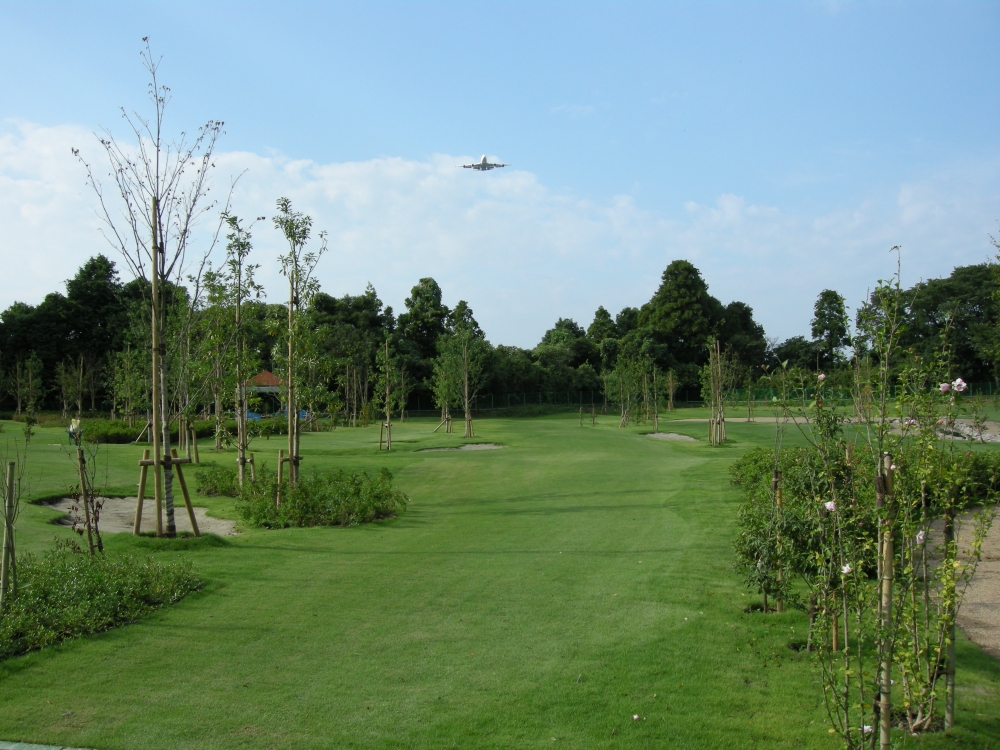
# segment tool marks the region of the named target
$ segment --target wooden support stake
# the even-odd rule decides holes
[[[178,463],[175,469],[178,481],[180,486],[191,524],[195,537],[200,537],[200,531],[197,522],[187,486],[182,471],[181,465]],[[177,450],[172,448],[171,453],[171,457],[176,458]]]
[[[184,457],[177,458],[171,458],[171,465],[180,464],[186,464],[193,463],[191,458]],[[139,466],[152,466],[156,463],[153,458],[145,459],[139,461]]]
[[[193,463],[200,464],[200,459],[198,449],[197,437],[195,429],[191,427],[190,432],[190,440],[193,451],[193,456],[194,460]]]
[[[250,465],[251,479],[253,481],[255,481],[255,473],[254,454],[250,453],[248,458],[245,462]]]
[[[380,423],[380,433],[379,447],[378,449],[380,453],[382,449],[383,435],[383,431],[385,427],[385,423]]]
[[[80,496],[84,509],[85,525],[87,533],[88,545],[90,554],[94,555],[94,545],[91,525],[90,508],[88,498],[86,478],[86,465],[84,453],[82,448],[77,448],[78,473],[80,481]]]
[[[137,500],[133,528],[133,534],[137,536],[140,534],[142,513],[144,501],[144,497],[148,470],[148,466],[152,463],[149,459],[150,453],[149,449],[144,449],[143,454],[142,461],[140,461],[140,478],[138,486]]]

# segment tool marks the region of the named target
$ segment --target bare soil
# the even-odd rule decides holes
[[[994,522],[984,541],[981,560],[975,574],[970,581],[956,622],[969,638],[994,657],[1000,660],[1000,523]],[[967,533],[971,533],[972,527],[971,519],[966,518],[965,522]],[[960,548],[963,534],[960,529],[959,534]]]
[[[136,504],[136,497],[106,497],[99,500],[103,503],[101,511],[99,525],[101,533],[131,533],[133,529]],[[200,532],[228,536],[236,536],[235,521],[209,517],[205,508],[195,506],[194,511]],[[75,520],[82,526],[81,511],[76,510],[76,501],[72,498],[65,498],[48,506],[66,514],[57,522],[63,525],[72,526]],[[146,498],[144,502],[141,526],[142,531],[155,531],[155,505],[152,498]],[[178,533],[193,531],[182,499],[175,503],[175,523]]]

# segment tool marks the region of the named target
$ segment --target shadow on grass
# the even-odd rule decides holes
[[[230,547],[232,543],[225,538],[216,534],[206,533],[197,538],[185,531],[174,538],[157,538],[153,532],[145,532],[138,536],[127,534],[115,534],[114,546],[122,550],[167,551],[198,551],[215,548]]]

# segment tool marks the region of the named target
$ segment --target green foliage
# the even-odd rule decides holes
[[[850,343],[850,332],[844,297],[835,291],[827,289],[819,293],[814,308],[814,316],[811,322],[811,332],[814,340],[822,353],[821,366],[829,367],[837,361],[843,348]]]
[[[318,472],[302,477],[295,485],[281,484],[281,506],[276,503],[278,488],[277,476],[263,465],[258,470],[256,480],[245,481],[236,503],[236,510],[244,522],[254,527],[273,528],[340,525],[346,526],[356,525],[394,516],[409,503],[407,496],[392,486],[392,473],[384,467],[374,477],[363,471],[354,473],[341,470]]]
[[[55,548],[38,557],[27,553],[18,559],[19,591],[8,599],[0,616],[0,659],[49,646],[67,639],[100,632],[135,621],[156,608],[176,602],[202,586],[189,564],[164,564],[129,556],[90,556],[73,542],[58,542]]]
[[[237,497],[239,493],[238,473],[236,467],[225,467],[212,462],[201,465],[196,471],[196,486],[199,493],[209,497],[218,496]]]

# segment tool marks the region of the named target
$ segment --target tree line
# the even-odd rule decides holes
[[[689,261],[676,260],[667,267],[655,295],[641,307],[626,307],[613,316],[601,305],[586,329],[570,318],[559,318],[533,349],[489,344],[466,300],[452,308],[442,303],[443,291],[433,278],[421,278],[413,287],[399,316],[384,303],[370,284],[361,294],[334,297],[316,288],[303,312],[302,328],[306,365],[302,374],[304,401],[316,412],[334,405],[355,422],[370,418],[381,370],[379,357],[388,339],[402,404],[458,404],[458,386],[442,381],[443,359],[454,356],[441,342],[467,331],[476,342],[473,392],[499,394],[593,390],[618,403],[617,382],[608,379],[624,361],[645,361],[664,374],[673,371],[676,389],[700,390],[702,370],[710,359],[710,340],[717,341],[744,373],[739,383],[753,383],[780,363],[807,370],[835,371],[848,363],[852,328],[843,296],[827,289],[817,297],[809,338],[799,335],[779,343],[769,340],[747,304],[738,301],[725,305],[711,295],[701,273]],[[51,292],[36,306],[17,301],[0,314],[0,407],[17,414],[33,409],[58,410],[62,413],[111,412],[115,417],[134,418],[148,409],[149,282],[143,279],[122,280],[115,262],[101,254],[88,260],[65,285],[65,293]],[[971,382],[997,379],[997,282],[990,263],[956,268],[949,277],[920,282],[904,292],[903,345],[919,354],[933,346],[947,328],[957,369]],[[287,316],[287,305],[266,302],[257,286],[241,307],[247,352],[242,373],[248,378],[260,370],[281,371],[288,360],[279,318]],[[196,340],[195,349],[222,351],[231,336],[233,308],[225,294],[225,269],[209,269],[201,283],[207,291],[193,313],[188,337]],[[196,410],[210,413],[232,409],[221,356],[210,356],[188,374],[188,391],[198,392]],[[167,283],[170,305],[180,311],[192,304],[190,288]]]

